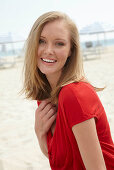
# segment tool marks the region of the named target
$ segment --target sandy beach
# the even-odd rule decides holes
[[[32,101],[24,99],[24,95],[19,96],[19,92],[22,86],[22,70],[23,62],[18,61],[13,67],[5,69],[0,69],[0,170],[50,170],[48,159],[41,153],[36,136],[34,130],[34,114],[37,107],[36,101]],[[88,56],[86,60],[84,60],[84,67],[87,77],[94,86],[98,87],[102,87],[107,86],[105,90],[101,92],[97,92],[100,98],[106,111],[110,126],[113,139],[114,141],[114,46],[103,49],[103,53],[96,56]]]

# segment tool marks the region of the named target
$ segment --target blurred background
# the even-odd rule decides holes
[[[34,114],[37,107],[36,101],[26,100],[24,95],[19,96],[19,91],[21,90],[23,81],[23,72],[22,72],[24,57],[24,49],[23,51],[24,44],[33,25],[37,18],[44,13],[49,11],[56,10],[64,12],[70,16],[76,24],[79,30],[80,38],[81,51],[84,63],[85,72],[87,77],[94,86],[98,87],[102,87],[106,86],[106,89],[98,93],[101,100],[106,111],[111,130],[112,136],[114,139],[114,68],[114,8],[113,10],[114,0],[73,0],[69,1],[63,0],[24,0],[16,1],[18,0],[0,0],[0,170],[40,170],[38,169],[46,170],[50,169],[48,161],[41,152],[38,143],[34,130]]]

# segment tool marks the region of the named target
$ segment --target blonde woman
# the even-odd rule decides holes
[[[39,106],[36,110],[35,115],[35,130],[39,143],[41,149],[45,156],[49,159],[50,165],[52,170],[106,170],[110,170],[114,169],[114,147],[107,118],[103,107],[96,93],[99,89],[95,88],[86,80],[83,69],[83,65],[80,53],[79,37],[77,28],[73,21],[65,14],[61,12],[54,11],[48,12],[39,17],[34,24],[29,35],[26,46],[25,65],[25,76],[24,87],[23,89],[27,97],[37,101]]]

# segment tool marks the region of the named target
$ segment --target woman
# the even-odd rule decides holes
[[[78,31],[75,24],[73,22],[66,14],[60,12],[54,11],[43,14],[37,19],[33,26],[28,38],[27,42],[25,60],[25,75],[24,90],[27,98],[31,98],[37,100],[39,106],[35,113],[35,130],[39,143],[41,149],[44,154],[49,160],[51,169],[56,170],[80,170],[84,169],[91,170],[110,170],[114,169],[114,145],[111,136],[110,129],[104,109],[96,93],[96,91],[101,89],[95,88],[86,80],[83,69],[83,65],[80,54],[79,38]]]

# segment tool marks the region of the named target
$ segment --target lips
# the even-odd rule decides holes
[[[57,60],[50,59],[42,58],[41,59],[41,60],[47,63],[55,63]]]

